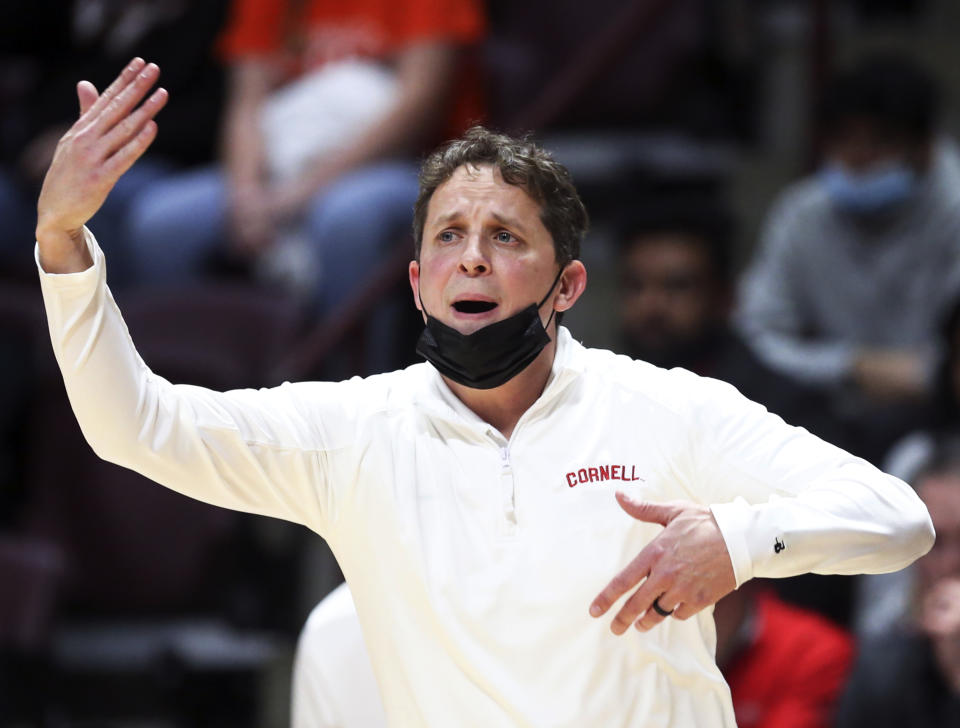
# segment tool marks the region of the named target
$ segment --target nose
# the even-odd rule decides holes
[[[475,276],[487,273],[490,269],[490,265],[486,250],[479,235],[475,234],[470,234],[466,239],[461,251],[461,255],[459,265],[460,271],[469,276]]]

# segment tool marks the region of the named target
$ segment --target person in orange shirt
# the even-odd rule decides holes
[[[485,19],[477,0],[364,0],[348,3],[325,0],[236,0],[218,48],[230,67],[229,95],[222,133],[222,164],[169,178],[139,198],[130,216],[130,238],[137,241],[136,268],[139,281],[166,282],[200,274],[214,253],[260,262],[268,277],[286,279],[313,299],[320,310],[328,310],[357,286],[387,246],[408,227],[417,189],[414,155],[440,139],[458,133],[482,116],[482,106],[468,51],[484,36]]]

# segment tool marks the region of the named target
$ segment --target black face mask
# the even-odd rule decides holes
[[[563,272],[562,267],[548,292],[539,304],[533,304],[506,319],[490,324],[470,334],[466,335],[430,316],[420,300],[428,322],[417,343],[416,352],[436,367],[441,374],[462,385],[477,389],[491,389],[504,384],[527,367],[551,340],[546,331],[553,317],[553,311],[544,325],[539,318],[539,309],[551,295]]]

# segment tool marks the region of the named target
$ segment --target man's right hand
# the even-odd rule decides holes
[[[166,104],[169,95],[161,87],[137,108],[159,76],[159,68],[136,57],[101,95],[89,81],[82,81],[76,86],[80,109],[80,117],[60,140],[44,180],[38,203],[38,219],[36,231],[41,264],[48,273],[79,272],[92,264],[82,238],[83,225],[96,213],[119,178],[145,151],[156,137],[157,125],[152,119]]]

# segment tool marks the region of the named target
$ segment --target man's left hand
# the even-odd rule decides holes
[[[631,516],[639,520],[664,526],[664,530],[646,546],[630,564],[614,577],[593,602],[590,609],[591,617],[601,617],[623,595],[639,585],[614,618],[610,629],[617,635],[623,634],[633,622],[640,631],[648,630],[666,619],[653,608],[654,599],[663,611],[672,611],[672,618],[686,619],[716,602],[737,587],[731,560],[718,525],[708,507],[688,502],[649,503],[636,501],[619,491],[616,498],[621,507]]]

